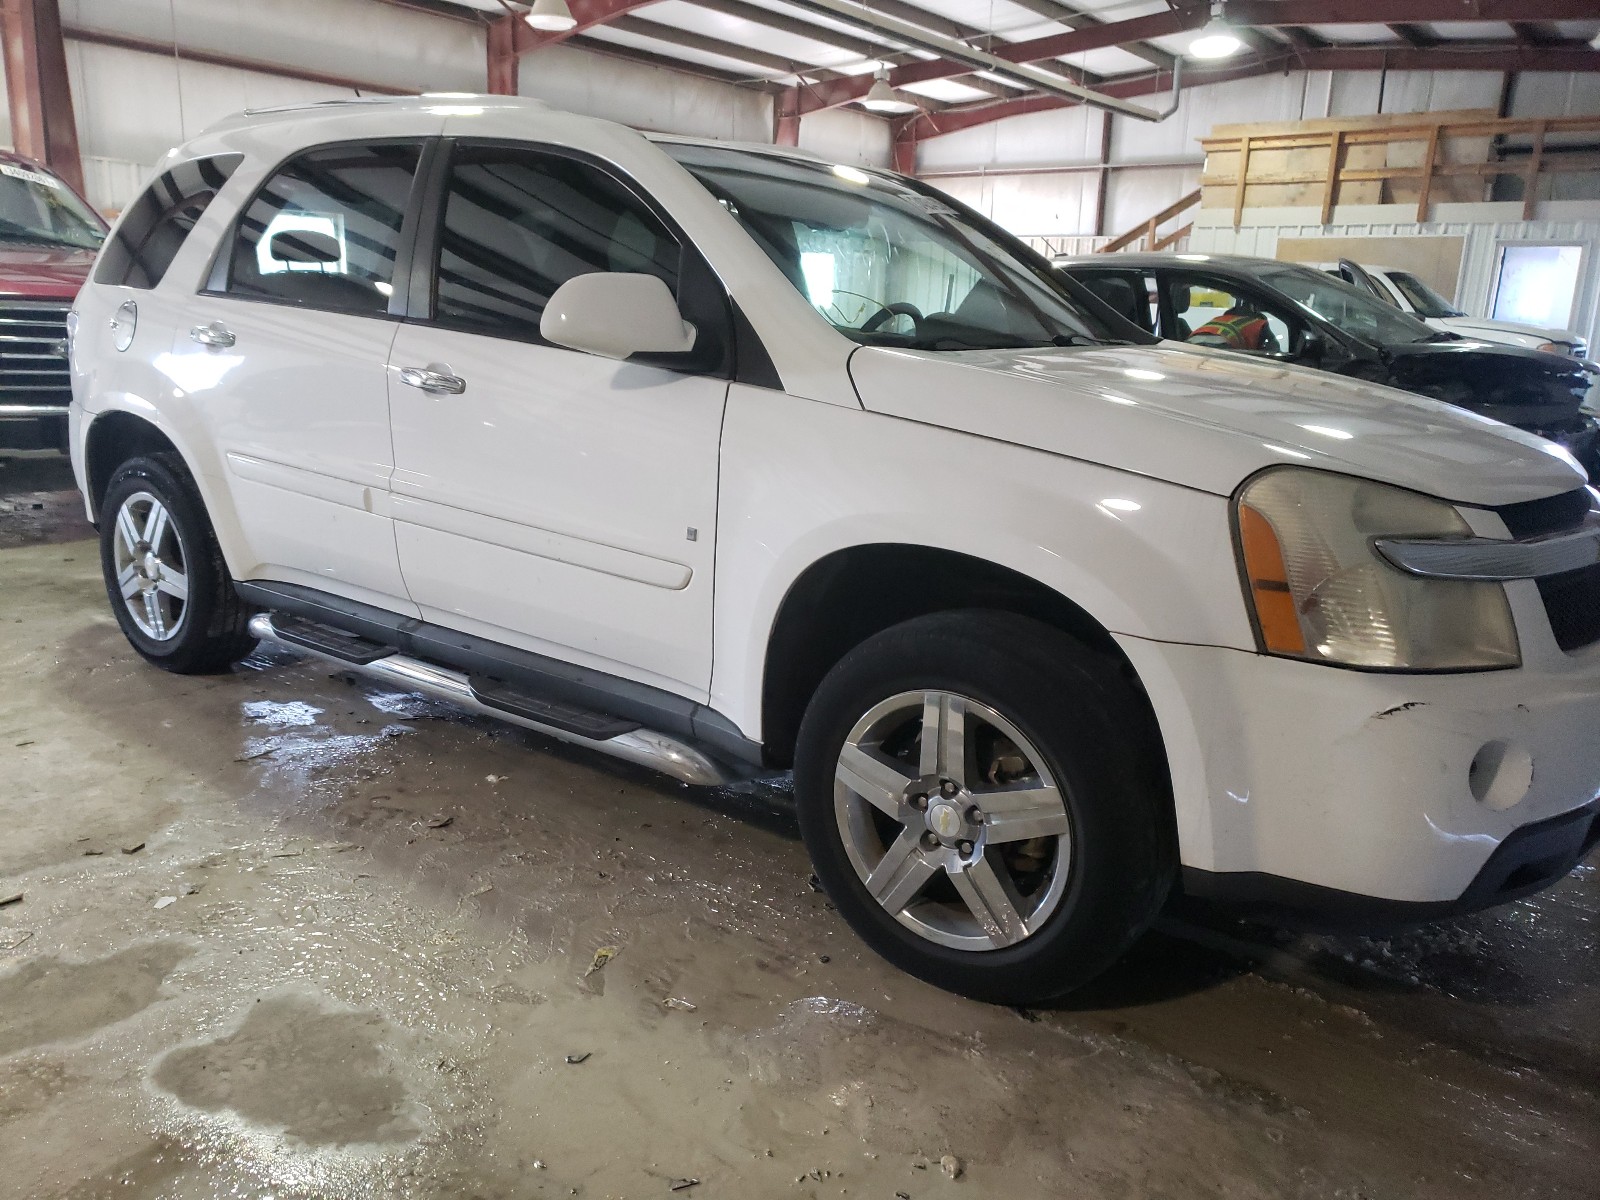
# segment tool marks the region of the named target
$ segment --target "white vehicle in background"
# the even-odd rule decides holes
[[[1414,273],[1390,267],[1342,260],[1311,264],[1370,292],[1379,298],[1413,315],[1433,328],[1472,339],[1555,353],[1566,357],[1587,358],[1588,349],[1585,339],[1574,331],[1471,316],[1454,306]]]
[[[793,767],[798,822],[822,885],[857,932],[890,961],[938,985],[988,1000],[1027,1004],[1066,992],[1107,967],[1177,893],[1370,926],[1479,909],[1556,883],[1600,838],[1600,500],[1571,456],[1552,443],[1448,405],[1348,377],[1158,342],[983,217],[918,181],[782,149],[660,137],[517,98],[481,96],[335,102],[236,117],[170,154],[112,234],[77,302],[70,423],[74,470],[95,523],[110,607],[136,652],[171,672],[226,671],[264,639],[702,785]],[[566,798],[528,795],[554,826]],[[712,847],[682,869],[717,879]]]

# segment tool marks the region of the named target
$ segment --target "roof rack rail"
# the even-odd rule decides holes
[[[350,97],[263,107],[251,107],[243,110],[245,115],[254,116],[355,105],[378,105],[419,98],[414,94],[401,96]]]

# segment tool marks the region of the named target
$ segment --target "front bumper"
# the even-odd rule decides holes
[[[1600,800],[1600,644],[1566,655],[1556,648],[1528,584],[1508,585],[1522,635],[1524,665],[1516,670],[1432,675],[1352,671],[1221,648],[1119,639],[1144,681],[1165,735],[1187,890],[1220,898],[1265,899],[1282,909],[1362,909],[1351,898],[1374,901],[1369,916],[1400,906],[1435,906],[1433,914],[1481,906],[1548,884],[1571,867],[1562,854],[1539,852],[1513,862],[1518,846],[1533,847],[1539,827]],[[1577,854],[1595,830],[1573,817],[1566,848]],[[1549,877],[1516,869],[1539,861],[1561,869]],[[1429,907],[1409,910],[1426,919]]]
[[[1181,883],[1181,899],[1296,928],[1320,931],[1359,931],[1370,933],[1466,914],[1533,894],[1562,880],[1600,843],[1600,802],[1518,828],[1498,845],[1465,891],[1452,901],[1399,901],[1347,892],[1257,872],[1216,873],[1185,867]]]
[[[68,447],[68,410],[65,406],[16,404],[0,402],[0,450],[58,450],[66,453]]]

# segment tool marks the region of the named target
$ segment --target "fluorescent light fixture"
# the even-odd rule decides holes
[[[876,74],[872,86],[862,101],[863,106],[871,111],[887,114],[905,114],[916,110],[916,105],[898,97],[889,81],[887,71],[880,69]]]
[[[1200,32],[1199,36],[1189,44],[1187,52],[1190,57],[1202,60],[1216,60],[1230,57],[1243,48],[1243,43],[1231,26],[1219,16],[1212,19]]]
[[[565,0],[536,0],[531,9],[524,18],[527,24],[538,31],[561,32],[573,29],[577,23]]]

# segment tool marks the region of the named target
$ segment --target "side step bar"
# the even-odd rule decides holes
[[[566,706],[546,705],[535,698],[487,686],[486,681],[393,651],[373,656],[373,644],[359,638],[345,646],[326,636],[318,636],[291,617],[259,612],[248,621],[251,635],[261,640],[289,647],[407,691],[420,692],[452,703],[463,709],[525,727],[545,735],[662,772],[685,783],[698,786],[726,786],[744,779],[687,742],[624,722],[614,725],[621,730],[609,736],[587,736],[580,732],[579,712]],[[609,720],[599,714],[585,714],[597,734],[606,732]],[[534,714],[547,715],[549,720],[537,720]]]

